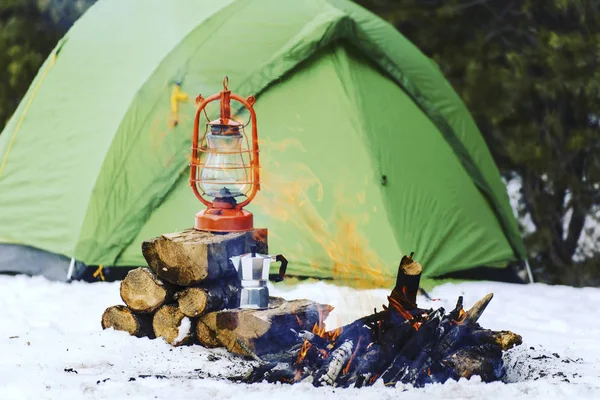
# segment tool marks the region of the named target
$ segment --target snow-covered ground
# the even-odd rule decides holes
[[[452,308],[458,295],[464,295],[466,308],[490,291],[496,295],[479,322],[485,327],[498,330],[508,329],[523,335],[524,344],[506,354],[509,383],[486,384],[475,379],[428,386],[422,390],[405,387],[388,388],[381,385],[360,389],[315,388],[308,384],[284,385],[259,384],[249,385],[233,383],[223,378],[243,373],[250,365],[220,350],[209,350],[196,346],[174,348],[159,340],[138,339],[113,330],[101,331],[100,316],[107,306],[120,303],[118,283],[55,283],[39,278],[0,276],[0,399],[163,399],[182,400],[186,399],[243,400],[343,398],[370,399],[469,399],[600,398],[600,320],[595,312],[600,300],[600,289],[486,283],[445,284],[434,289],[431,294],[437,301],[419,298],[419,306]],[[329,327],[349,322],[386,303],[387,290],[358,291],[319,282],[290,287],[278,286],[271,293],[287,298],[308,298],[337,306],[327,322]]]

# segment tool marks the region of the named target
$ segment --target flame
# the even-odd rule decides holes
[[[303,345],[298,354],[297,361],[296,359],[295,365],[299,364],[303,361],[312,345],[307,339],[304,339]]]
[[[360,185],[353,182],[357,187],[355,196],[348,195],[347,191],[341,190],[341,183],[336,183],[334,187],[325,187],[313,171],[306,164],[290,162],[286,163],[286,176],[277,175],[281,165],[276,161],[271,161],[269,166],[264,160],[261,172],[261,184],[264,190],[252,204],[257,205],[272,218],[295,228],[297,239],[291,247],[278,249],[291,259],[304,260],[314,269],[316,274],[329,275],[333,272],[333,278],[350,286],[367,288],[390,286],[394,278],[383,267],[383,263],[377,253],[369,247],[369,240],[364,233],[364,226],[370,218],[371,208],[361,213],[354,211],[366,208],[360,204],[369,202],[368,192]],[[273,154],[271,158],[267,156],[261,160],[282,159],[282,154]],[[330,209],[322,201],[326,196],[334,209]],[[267,151],[273,152],[276,150],[268,148]],[[347,211],[352,209],[352,215]]]
[[[325,329],[325,326],[319,323],[315,323],[312,329],[312,333],[313,333],[323,338],[326,332]]]
[[[380,374],[376,374],[372,376],[369,380],[369,384],[371,385],[378,379],[379,375]]]
[[[399,313],[405,320],[409,321],[413,319],[413,315],[406,310],[405,309],[398,301],[393,298],[389,296],[388,295],[388,300],[391,307]]]
[[[421,326],[423,322],[416,321],[414,316],[409,312],[396,300],[392,297],[388,296],[389,303],[391,307],[399,313],[405,320],[410,322],[415,330],[418,330]]]
[[[302,322],[298,315],[297,316],[296,310],[296,306],[293,302],[291,311],[292,313],[295,317],[299,326],[302,326]]]
[[[360,346],[360,342],[361,342],[362,337],[363,336],[359,337],[357,344],[354,351],[351,356],[348,362],[344,368],[342,372],[343,375],[346,375],[349,371],[351,364],[355,357]]]
[[[329,354],[330,353],[323,349],[318,349],[319,354],[321,358],[321,359],[325,359],[327,358]]]
[[[455,319],[456,324],[461,324],[466,320],[467,314],[464,310],[464,309],[461,308],[459,311],[459,314],[456,320]]]
[[[331,331],[327,331],[325,326],[324,320],[326,316],[324,310],[320,307],[317,308],[318,311],[319,319],[317,323],[315,323],[312,329],[312,333],[320,337],[328,340],[333,342],[339,337],[343,330],[343,328],[339,327]]]
[[[331,341],[335,341],[341,334],[343,330],[343,328],[341,327],[339,327],[335,329],[326,333],[326,334],[329,338]]]
[[[302,376],[302,370],[300,369],[298,369],[295,374],[294,378],[293,379],[294,382],[298,382],[301,378]]]

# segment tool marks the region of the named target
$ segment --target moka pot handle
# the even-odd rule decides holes
[[[277,275],[270,275],[270,280],[274,282],[279,282],[283,281],[285,276],[288,263],[288,260],[281,254],[276,254],[278,255],[274,256],[274,261],[282,263],[281,264],[279,270],[279,274]]]

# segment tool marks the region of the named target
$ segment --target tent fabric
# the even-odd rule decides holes
[[[249,208],[255,215],[255,225],[269,227],[269,248],[289,257],[291,274],[321,277],[393,277],[400,256],[413,250],[425,267],[425,277],[482,265],[503,266],[526,255],[501,178],[482,137],[463,103],[447,82],[436,65],[389,24],[347,0],[307,0],[287,3],[276,0],[183,0],[176,2],[148,0],[141,9],[138,3],[100,0],[86,12],[63,38],[43,66],[0,138],[0,242],[21,244],[79,260],[88,265],[143,265],[140,244],[145,239],[192,226],[194,213],[201,208],[186,182],[195,95],[218,93],[223,76],[228,75],[231,90],[242,95],[255,94],[261,152],[262,189]],[[173,108],[174,85],[190,98]]]

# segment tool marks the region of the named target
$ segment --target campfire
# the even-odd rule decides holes
[[[489,294],[477,302],[467,312],[463,308],[463,298],[459,297],[455,308],[448,313],[443,308],[426,310],[418,307],[416,301],[422,267],[410,255],[402,258],[398,272],[396,285],[388,298],[389,304],[380,311],[332,331],[327,331],[321,320],[309,331],[298,331],[298,343],[291,348],[271,354],[264,354],[259,365],[240,381],[249,383],[262,381],[287,383],[310,382],[315,386],[330,385],[342,387],[359,387],[372,385],[378,380],[382,380],[384,384],[392,386],[397,383],[410,384],[419,387],[429,383],[444,382],[449,379],[469,378],[474,375],[480,376],[482,380],[488,382],[502,379],[504,374],[502,352],[521,343],[521,337],[509,331],[496,332],[482,328],[477,322],[494,295]]]
[[[109,307],[102,316],[102,327],[126,331],[135,336],[161,337],[174,346],[197,343],[209,348],[224,347],[232,352],[255,360],[259,364],[239,381],[250,383],[265,381],[282,383],[311,382],[316,386],[363,387],[382,381],[387,385],[402,383],[417,386],[478,375],[485,381],[500,380],[504,373],[502,352],[522,342],[520,336],[508,331],[497,332],[483,329],[477,322],[492,298],[490,293],[465,312],[461,296],[452,311],[419,308],[416,302],[422,267],[411,255],[401,258],[395,286],[388,297],[388,305],[381,310],[335,330],[327,330],[325,322],[333,307],[308,300],[287,301],[277,298],[269,298],[267,285],[271,261],[281,262],[279,274],[271,280],[278,282],[285,277],[287,261],[284,255],[268,256],[267,229],[254,229],[252,213],[244,209],[260,189],[260,167],[254,96],[245,97],[229,92],[228,77],[224,77],[222,91],[206,98],[197,97],[190,167],[190,183],[195,196],[207,208],[196,214],[195,228],[155,238],[142,243],[142,251],[150,269],[142,268],[131,271],[121,284],[120,293],[125,305]],[[251,126],[250,138],[245,133],[246,123],[236,120],[231,114],[232,99],[249,111]],[[208,103],[220,101],[220,118],[211,120],[205,110]],[[363,273],[370,268],[369,262],[355,262]],[[203,111],[207,121],[204,135],[199,129]],[[331,256],[336,272],[343,263]],[[344,253],[346,246],[334,241]]]
[[[419,308],[416,301],[423,266],[410,255],[403,257],[399,265],[396,284],[382,309],[339,328],[328,331],[325,322],[333,307],[308,300],[286,301],[272,296],[268,308],[259,310],[231,308],[238,294],[235,279],[228,275],[220,278],[224,283],[216,284],[210,281],[191,284],[177,280],[190,274],[172,274],[164,259],[159,259],[155,248],[146,243],[145,254],[152,270],[144,269],[132,270],[121,286],[121,296],[128,306],[115,306],[107,308],[102,319],[103,327],[124,330],[135,336],[161,337],[173,345],[199,344],[209,348],[221,347],[257,362],[250,372],[237,380],[246,383],[265,382],[284,383],[309,382],[316,386],[359,387],[372,385],[378,381],[391,386],[400,383],[420,387],[427,384],[477,375],[485,382],[501,380],[505,373],[501,353],[522,342],[520,335],[507,331],[486,330],[477,323],[493,296],[489,293],[466,311],[463,307],[463,298],[459,296],[454,310]],[[190,243],[189,235],[199,235],[191,230],[182,242]],[[162,282],[166,277],[172,282]]]

